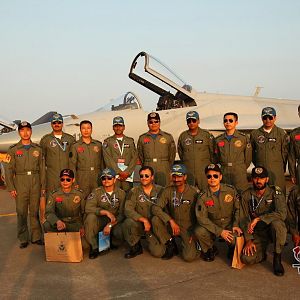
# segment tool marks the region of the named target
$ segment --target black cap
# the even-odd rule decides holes
[[[147,117],[147,121],[152,120],[150,119],[155,119],[159,121],[160,121],[160,117],[158,113],[154,112],[150,112],[152,113],[149,113]]]
[[[268,173],[267,169],[261,166],[258,166],[252,169],[252,174],[251,172],[252,178],[260,177],[258,178],[264,178],[268,177]]]
[[[71,178],[74,178],[74,172],[70,169],[63,169],[60,173],[60,177],[67,176]]]
[[[206,175],[209,171],[213,171],[221,173],[221,169],[219,164],[209,164],[205,169],[205,173]]]
[[[18,131],[22,129],[23,128],[28,127],[26,128],[32,129],[31,124],[30,123],[26,121],[22,121],[22,122],[18,124]]]

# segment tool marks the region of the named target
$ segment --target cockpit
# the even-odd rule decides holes
[[[96,110],[97,111],[116,111],[125,110],[142,109],[142,106],[139,99],[138,98],[133,92],[127,92],[127,93],[120,96],[114,99],[107,103],[102,107]]]
[[[161,110],[174,109],[183,107],[196,106],[196,102],[194,98],[194,94],[191,86],[182,79],[173,71],[168,67],[156,58],[144,52],[140,52],[134,59],[130,69],[129,77],[133,80],[149,89],[160,96],[158,101],[156,110]],[[154,84],[153,82],[153,76],[158,83]],[[144,64],[138,62],[144,59]],[[141,72],[143,75],[139,75]]]

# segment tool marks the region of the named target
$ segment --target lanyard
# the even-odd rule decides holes
[[[255,202],[254,196],[252,195],[251,194],[252,206],[252,212],[256,212],[255,211],[260,205],[263,199],[263,196],[261,197],[257,205],[255,206],[254,202]]]
[[[63,147],[57,138],[55,136],[54,138],[55,140],[58,145],[62,150],[64,153],[66,150],[67,141],[66,143],[64,140],[63,145]]]
[[[181,194],[180,199],[177,198],[176,190],[174,190],[173,193],[173,206],[175,207],[179,207],[181,205],[184,192]]]
[[[156,205],[156,202],[149,200],[151,199],[153,199],[157,200],[157,192],[154,197],[150,197],[150,199],[147,199],[149,198],[144,194],[146,193],[142,192],[143,198],[144,200],[149,202],[155,205]]]
[[[121,156],[123,156],[124,148],[124,138],[123,138],[122,142],[122,146],[121,148],[119,142],[121,142],[117,139],[116,141],[118,146],[118,148],[120,152]]]
[[[110,205],[114,208],[115,208],[116,200],[115,192],[114,194],[113,192],[113,197],[112,201],[110,200],[106,192],[105,191],[104,197],[106,198],[107,202],[109,202]]]

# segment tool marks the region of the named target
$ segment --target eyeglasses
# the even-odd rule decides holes
[[[195,123],[198,121],[195,119],[190,118],[188,119],[187,120],[187,124],[191,123]]]
[[[67,181],[67,182],[71,182],[73,180],[70,178],[60,178],[61,183],[62,182]]]
[[[212,177],[216,179],[220,178],[219,177],[219,175],[218,174],[214,174],[212,175],[208,174],[207,176],[206,174],[207,179],[211,179]]]
[[[55,121],[51,123],[55,125],[58,124],[59,125],[63,123],[60,121]]]
[[[143,178],[148,178],[151,176],[147,174],[140,174],[140,178],[142,179]]]
[[[160,122],[157,120],[152,120],[154,121],[150,121],[147,123],[152,124],[156,124]]]
[[[270,119],[268,120],[272,120],[275,118],[273,116],[267,115],[265,116],[263,116],[262,119],[265,120]]]
[[[103,181],[106,180],[111,180],[114,178],[111,176],[105,176],[101,177],[102,182]]]
[[[232,123],[235,121],[232,119],[224,119],[223,122],[226,123]]]

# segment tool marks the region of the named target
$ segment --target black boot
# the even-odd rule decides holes
[[[233,258],[235,247],[233,246],[228,246],[227,258],[230,260],[234,259]]]
[[[166,241],[166,249],[164,254],[161,258],[165,260],[167,260],[171,259],[174,255],[174,247],[175,249],[173,239]]]
[[[276,253],[274,253],[273,260],[273,266],[274,274],[277,276],[283,276],[284,274],[284,269],[281,262],[281,252],[280,254]]]
[[[90,248],[89,257],[90,259],[94,259],[98,257],[99,253],[99,250],[98,249],[94,249]]]
[[[214,261],[215,257],[214,250],[215,249],[211,248],[206,251],[208,252],[202,252],[201,256],[204,261],[209,262]]]
[[[124,257],[128,259],[136,257],[138,255],[142,254],[143,252],[142,246],[140,242],[140,240],[138,243],[133,246],[130,246],[129,251],[130,252],[125,253]]]

